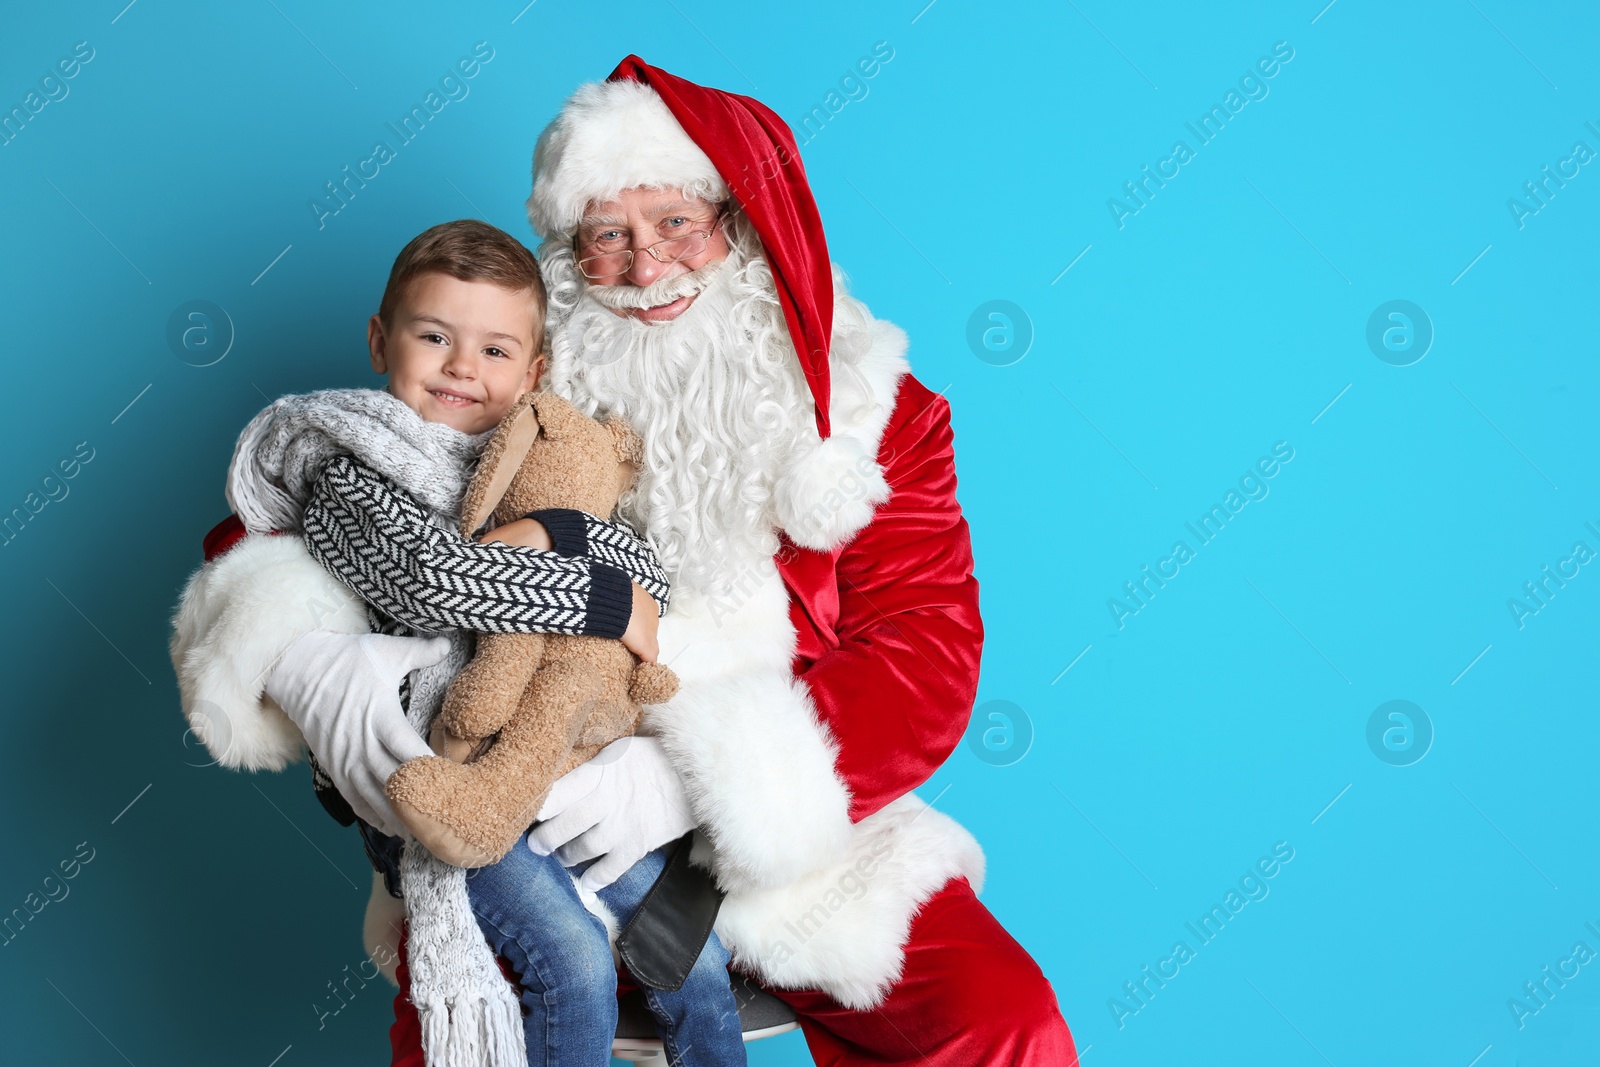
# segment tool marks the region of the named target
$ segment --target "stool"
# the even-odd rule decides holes
[[[730,972],[730,981],[739,1011],[743,1039],[746,1043],[797,1029],[799,1025],[794,1011],[780,999],[759,988],[743,975]],[[635,989],[619,997],[619,1022],[612,1053],[615,1058],[633,1062],[652,1062],[664,1059],[664,1047],[656,1032],[653,1016],[649,1012],[642,990]]]

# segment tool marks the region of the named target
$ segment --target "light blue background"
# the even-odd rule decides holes
[[[0,913],[19,906],[85,840],[95,858],[0,954],[0,1046],[19,1063],[385,1064],[389,991],[373,984],[319,1030],[314,1005],[357,962],[369,871],[356,837],[320,812],[303,769],[254,777],[208,768],[184,740],[167,653],[168,615],[207,529],[226,514],[221,483],[236,432],[271,396],[371,383],[361,337],[395,252],[436,221],[479,214],[531,242],[523,212],[532,142],[566,94],[631,51],[691,79],[759,97],[795,125],[881,40],[894,56],[803,150],[835,256],[874,311],[908,329],[915,373],[950,398],[989,631],[980,697],[1021,707],[1032,748],[979,758],[985,718],[921,793],[976,832],[990,859],[985,901],[1044,967],[1089,1064],[1590,1064],[1600,1046],[1600,966],[1585,967],[1519,1030],[1507,1002],[1600,924],[1593,781],[1600,570],[1589,564],[1520,629],[1506,603],[1581,540],[1600,550],[1600,480],[1595,476],[1597,164],[1588,164],[1519,229],[1507,202],[1581,140],[1600,151],[1595,15],[1572,4],[1525,8],[1500,0],[1215,5],[827,3],[761,13],[744,4],[356,4],[111,2],[10,7],[0,39],[0,108],[9,111],[80,40],[95,57],[0,153],[7,388],[0,509],[18,508],[80,441],[95,457],[0,553],[8,686],[0,777],[8,834]],[[1295,450],[1269,487],[1119,630],[1106,603],[1168,548],[1279,440]],[[495,59],[320,231],[307,204],[481,40]],[[1108,1002],[1170,949],[1279,840],[1295,859],[1121,1029]],[[237,333],[226,359],[202,369],[177,359],[164,337],[173,309],[196,298],[223,306]],[[1423,307],[1436,336],[1420,363],[1389,366],[1366,345],[1368,316],[1393,298]],[[1436,734],[1420,763],[1391,767],[1367,746],[1367,718],[1393,698],[1419,704]],[[1018,304],[1032,345],[1020,362],[995,367],[967,345],[968,318],[991,299]],[[1185,130],[1281,40],[1295,55],[1208,146]],[[1182,137],[1196,156],[1119,230],[1106,203]],[[756,1045],[756,1065],[809,1063],[799,1036]]]

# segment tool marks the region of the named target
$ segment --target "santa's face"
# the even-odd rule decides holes
[[[622,191],[614,200],[591,203],[575,237],[576,256],[590,285],[612,289],[604,303],[613,313],[649,323],[668,323],[682,315],[698,296],[698,290],[672,295],[670,282],[726,257],[728,248],[717,205],[685,194],[677,188],[652,189],[639,187]],[[632,251],[631,262],[624,271],[616,272],[623,265]]]
[[[720,589],[770,561],[778,546],[773,500],[779,474],[816,436],[812,402],[757,235],[737,216],[730,217],[717,259],[701,255],[648,285],[604,285],[579,277],[573,244],[553,249],[545,266],[559,312],[551,317],[551,387],[589,414],[617,414],[627,419],[646,444],[639,481],[621,500],[620,515],[648,536],[679,591]],[[638,296],[645,308],[661,306],[658,291],[673,300],[693,295],[668,321],[615,314],[630,304],[609,302],[617,296]]]

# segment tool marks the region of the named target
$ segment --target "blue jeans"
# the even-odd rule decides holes
[[[520,980],[529,1067],[606,1067],[618,1020],[616,973],[604,924],[582,905],[568,872],[554,856],[540,857],[520,841],[498,864],[467,871],[468,894],[480,927],[494,950],[506,959]],[[671,1067],[719,1067],[746,1064],[742,1034],[727,971],[730,956],[713,931],[682,987],[674,992],[644,988],[645,998],[662,1037]],[[597,894],[623,925],[629,920],[665,865],[666,850],[655,850]]]

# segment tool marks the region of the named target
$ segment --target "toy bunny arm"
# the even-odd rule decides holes
[[[341,456],[327,464],[304,513],[305,544],[311,555],[338,580],[390,617],[426,633],[454,627],[489,633],[555,633],[616,638],[625,633],[633,607],[629,578],[615,567],[586,558],[573,558],[496,542],[478,543],[433,525],[415,499],[351,457]]]

